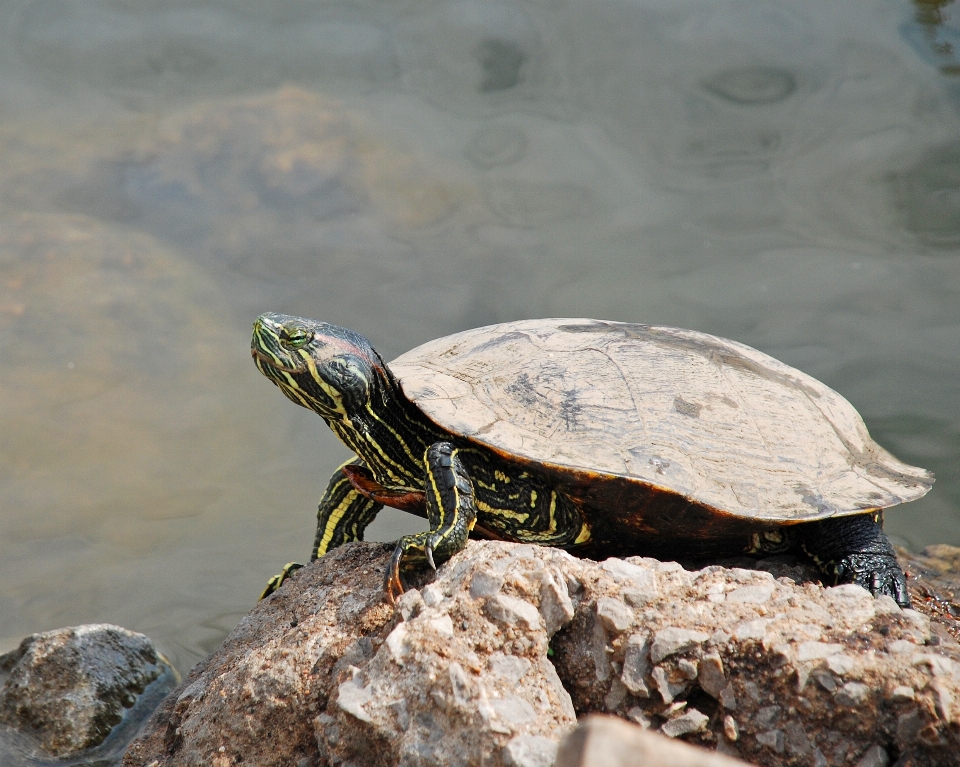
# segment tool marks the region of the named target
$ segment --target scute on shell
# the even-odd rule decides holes
[[[563,472],[599,473],[652,485],[737,516],[779,522],[803,521],[884,508],[924,496],[934,479],[928,471],[902,463],[872,440],[860,416],[849,402],[821,382],[751,347],[701,332],[665,327],[580,319],[541,319],[511,322],[474,329],[431,341],[400,356],[389,364],[407,394],[437,425],[478,443]]]

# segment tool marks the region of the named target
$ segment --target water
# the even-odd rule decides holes
[[[0,644],[8,647],[28,633],[85,622],[113,622],[151,635],[182,672],[216,647],[283,562],[309,556],[317,500],[331,472],[346,454],[319,419],[287,402],[249,361],[249,329],[265,310],[322,318],[364,332],[389,359],[425,340],[483,324],[536,316],[583,316],[688,327],[738,339],[802,369],[843,393],[861,411],[875,438],[902,459],[935,471],[939,480],[928,498],[887,514],[888,531],[915,549],[934,542],[960,544],[960,72],[954,52],[960,33],[951,4],[879,0],[838,6],[825,0],[426,2],[379,3],[0,0]],[[420,521],[388,509],[368,536],[387,540],[420,527]]]

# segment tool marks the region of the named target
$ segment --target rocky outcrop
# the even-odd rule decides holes
[[[554,548],[476,541],[442,567],[434,581],[406,592],[393,609],[382,600],[382,576],[390,549],[380,544],[348,544],[300,571],[274,595],[257,606],[225,642],[162,707],[123,760],[127,767],[254,763],[258,765],[470,765],[546,767],[555,761],[557,744],[581,714],[606,711],[660,733],[764,765],[939,766],[960,763],[960,648],[924,615],[850,585],[827,589],[806,581],[805,569],[788,560],[769,560],[754,566],[687,568],[646,558],[578,560]]]
[[[138,725],[178,680],[175,672],[157,652],[148,637],[113,625],[93,624],[35,634],[25,639],[16,650],[0,657],[0,722],[17,734],[18,744],[36,750],[39,756],[63,757],[100,746],[124,719],[134,719],[142,712]]]

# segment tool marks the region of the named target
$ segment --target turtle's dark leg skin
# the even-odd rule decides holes
[[[399,575],[401,560],[407,565],[420,566],[427,564],[434,569],[465,547],[469,534],[475,523],[477,513],[471,479],[457,453],[457,449],[450,442],[436,442],[425,450],[424,463],[426,468],[425,487],[426,507],[430,530],[402,537],[398,542],[386,572],[384,586],[387,597],[391,601],[404,590]]]
[[[903,608],[911,607],[904,574],[898,563],[891,544],[882,529],[882,515],[878,513],[846,516],[800,525],[800,545],[824,573],[836,583],[855,583],[869,590],[874,596],[889,595]]]
[[[382,508],[384,504],[371,500],[356,489],[342,469],[347,465],[364,466],[363,462],[355,458],[341,465],[334,473],[318,506],[316,535],[311,560],[316,560],[332,549],[348,542],[362,541],[365,528],[371,523]]]
[[[318,522],[311,561],[315,560],[330,550],[347,542],[363,540],[363,532],[383,506],[379,503],[370,500],[356,489],[342,470],[345,465],[363,465],[354,457],[335,471],[319,504],[317,518]],[[278,589],[289,575],[302,567],[300,563],[292,562],[285,565],[281,573],[272,577],[260,597],[261,600]]]

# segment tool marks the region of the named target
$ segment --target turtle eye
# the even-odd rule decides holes
[[[282,339],[285,345],[294,349],[299,349],[306,345],[312,338],[312,332],[301,326],[295,326],[291,328],[285,328],[285,337]]]

